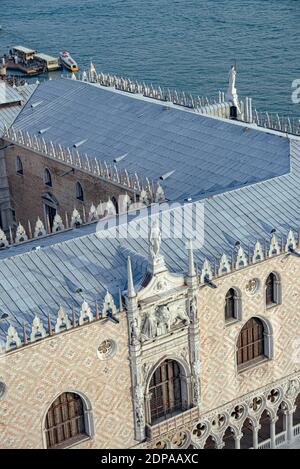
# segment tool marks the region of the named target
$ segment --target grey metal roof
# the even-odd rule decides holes
[[[174,172],[162,183],[167,199],[181,202],[185,199],[191,197],[195,200],[284,174],[289,171],[289,144],[286,138],[247,126],[205,116],[151,99],[118,91],[98,85],[64,79],[46,81],[40,85],[15,122],[15,127],[36,135],[42,129],[48,129],[43,135],[44,140],[70,147],[81,141],[79,150],[111,163],[114,159],[126,154],[128,155],[118,163],[118,167],[154,180],[167,173]]]
[[[98,238],[95,224],[63,232],[0,251],[0,312],[7,312],[13,325],[20,327],[23,319],[28,326],[36,313],[47,325],[47,313],[51,312],[53,324],[60,304],[70,312],[72,305],[76,305],[78,313],[83,298],[74,292],[81,287],[83,297],[90,303],[102,299],[107,288],[117,300],[118,288],[124,289],[126,285],[126,256],[131,255],[135,282],[138,283],[146,269],[148,252],[147,229],[143,230],[144,238],[130,239]],[[231,255],[236,241],[240,241],[247,250],[249,241],[252,245],[258,240],[270,239],[272,229],[276,227],[278,236],[286,236],[290,227],[296,229],[300,224],[300,140],[292,139],[291,144],[291,173],[266,181],[211,197],[191,204],[195,213],[197,206],[204,203],[204,246],[195,250],[195,260],[200,267],[205,257],[212,260],[214,256],[219,256],[224,252]],[[186,222],[183,239],[163,239],[162,250],[168,267],[171,271],[182,272],[187,270],[186,240],[191,237],[194,227],[192,222]],[[173,223],[177,222],[182,206],[171,210]],[[4,340],[7,322],[0,321],[0,338]],[[42,247],[38,250],[33,250],[38,246]]]
[[[0,139],[3,134],[4,129],[12,124],[22,109],[21,105],[16,105],[12,106],[0,108]],[[25,85],[15,88],[9,87],[9,94],[14,92],[14,96],[18,95],[17,101],[21,101],[24,105],[38,86],[35,84],[31,84],[29,85]],[[1,93],[1,89],[5,89],[0,86],[0,95]],[[1,96],[0,101],[1,103]],[[1,81],[0,84],[1,86]]]
[[[16,89],[11,86],[10,86],[4,81],[0,81],[0,105],[1,105],[20,102],[22,99],[20,95]]]

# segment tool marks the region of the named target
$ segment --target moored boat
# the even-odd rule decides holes
[[[70,71],[73,72],[75,72],[79,70],[78,64],[76,63],[69,53],[70,52],[62,51],[64,52],[60,52],[60,57],[62,65]]]

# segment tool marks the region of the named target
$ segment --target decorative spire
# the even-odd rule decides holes
[[[136,294],[134,287],[133,277],[132,273],[131,260],[130,256],[128,256],[127,267],[128,282],[127,293],[127,297],[129,298],[133,298],[137,295]]]
[[[194,277],[196,274],[194,262],[194,257],[192,239],[189,239],[188,244],[188,263],[189,261],[188,276],[190,277]]]
[[[0,248],[6,248],[8,245],[9,244],[6,236],[3,230],[1,228],[0,230]]]

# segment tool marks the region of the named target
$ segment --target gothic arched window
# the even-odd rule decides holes
[[[152,376],[149,388],[149,392],[151,397],[150,405],[151,419],[152,424],[162,419],[166,419],[183,410],[182,379],[183,379],[180,365],[175,360],[165,360],[155,371]]]
[[[23,164],[21,159],[18,155],[16,158],[16,170],[17,174],[22,175],[24,174],[23,168]]]
[[[238,291],[233,288],[232,288],[228,290],[228,291],[225,298],[225,321],[228,322],[237,319],[241,319],[241,296],[238,292]]]
[[[48,187],[52,187],[52,179],[50,171],[46,168],[44,171],[44,181],[45,185],[50,186]]]
[[[76,196],[77,200],[84,201],[84,196],[83,189],[79,181],[78,183],[77,181],[76,186]]]
[[[266,304],[267,308],[274,306],[281,303],[281,283],[279,278],[278,275],[272,272],[273,273],[270,273],[266,281],[265,288],[265,294]]]
[[[267,358],[271,358],[272,353],[271,340],[271,334],[264,330],[266,327],[261,319],[257,318],[251,318],[243,327],[239,335],[237,345],[237,363],[238,369],[242,369],[246,365],[259,362]]]
[[[60,395],[51,405],[47,413],[45,423],[45,431],[47,448],[67,447],[81,440],[86,438],[89,434],[87,427],[84,409],[85,403],[79,395],[74,393],[67,392]]]

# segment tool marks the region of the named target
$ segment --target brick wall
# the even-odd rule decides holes
[[[28,220],[30,220],[33,228],[38,216],[45,222],[44,206],[42,200],[43,193],[50,193],[59,201],[58,212],[64,221],[66,211],[70,221],[70,216],[74,208],[78,209],[82,215],[84,206],[87,217],[92,203],[97,206],[100,201],[107,201],[109,196],[118,198],[119,194],[124,194],[125,190],[112,184],[86,174],[77,170],[66,175],[62,176],[66,172],[70,171],[70,167],[39,155],[29,150],[22,149],[16,145],[5,150],[5,156],[12,207],[15,211],[16,215],[16,221],[22,223],[26,229]],[[78,180],[81,184],[84,192],[84,203],[76,199],[76,183]],[[48,168],[52,177],[52,187],[48,187],[44,182],[44,174],[45,168]],[[19,155],[23,164],[24,174],[19,176],[16,171],[16,157]]]

